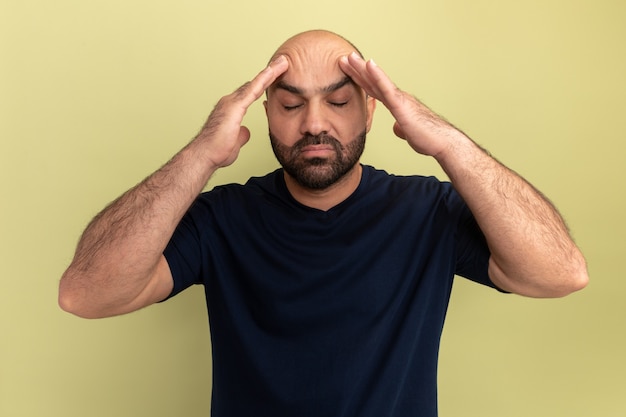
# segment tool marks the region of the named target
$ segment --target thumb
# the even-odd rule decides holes
[[[246,144],[249,140],[251,135],[249,130],[246,126],[241,126],[239,131],[238,138],[238,142],[240,146],[240,147]]]
[[[220,167],[225,167],[230,165],[238,158],[240,149],[244,145],[249,141],[250,137],[250,133],[249,129],[244,126],[240,126],[239,132],[237,138],[237,143],[233,146],[229,155],[220,165]]]
[[[397,121],[396,121],[393,126],[393,131],[395,135],[402,139],[405,139],[406,141],[406,135],[404,131]]]

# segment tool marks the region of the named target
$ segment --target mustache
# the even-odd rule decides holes
[[[318,135],[306,134],[300,139],[292,146],[292,151],[296,152],[301,151],[304,147],[312,145],[330,145],[334,147],[337,151],[343,150],[343,145],[334,137],[325,133],[322,133]]]

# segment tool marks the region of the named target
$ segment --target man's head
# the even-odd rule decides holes
[[[338,181],[358,163],[364,148],[365,137],[370,128],[376,100],[367,96],[340,68],[338,59],[353,52],[360,53],[351,43],[336,34],[325,31],[310,31],[295,35],[278,48],[273,58],[284,55],[289,63],[289,68],[268,90],[265,105],[268,120],[271,143],[275,154],[287,174],[294,178],[300,185],[310,189],[324,189]]]

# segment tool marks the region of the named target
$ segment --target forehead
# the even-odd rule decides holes
[[[289,62],[288,70],[277,80],[308,90],[315,90],[341,80],[346,76],[340,68],[338,63],[340,58],[356,50],[350,43],[335,35],[324,33],[308,33],[288,40],[278,49],[274,56],[284,55]]]

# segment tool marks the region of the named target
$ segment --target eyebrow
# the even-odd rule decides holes
[[[324,87],[320,88],[319,91],[323,93],[331,93],[343,87],[348,84],[355,84],[353,80],[349,76],[345,76],[344,78],[339,81]],[[298,87],[289,84],[281,80],[276,83],[276,88],[279,89],[285,90],[294,94],[303,96],[305,91]]]

